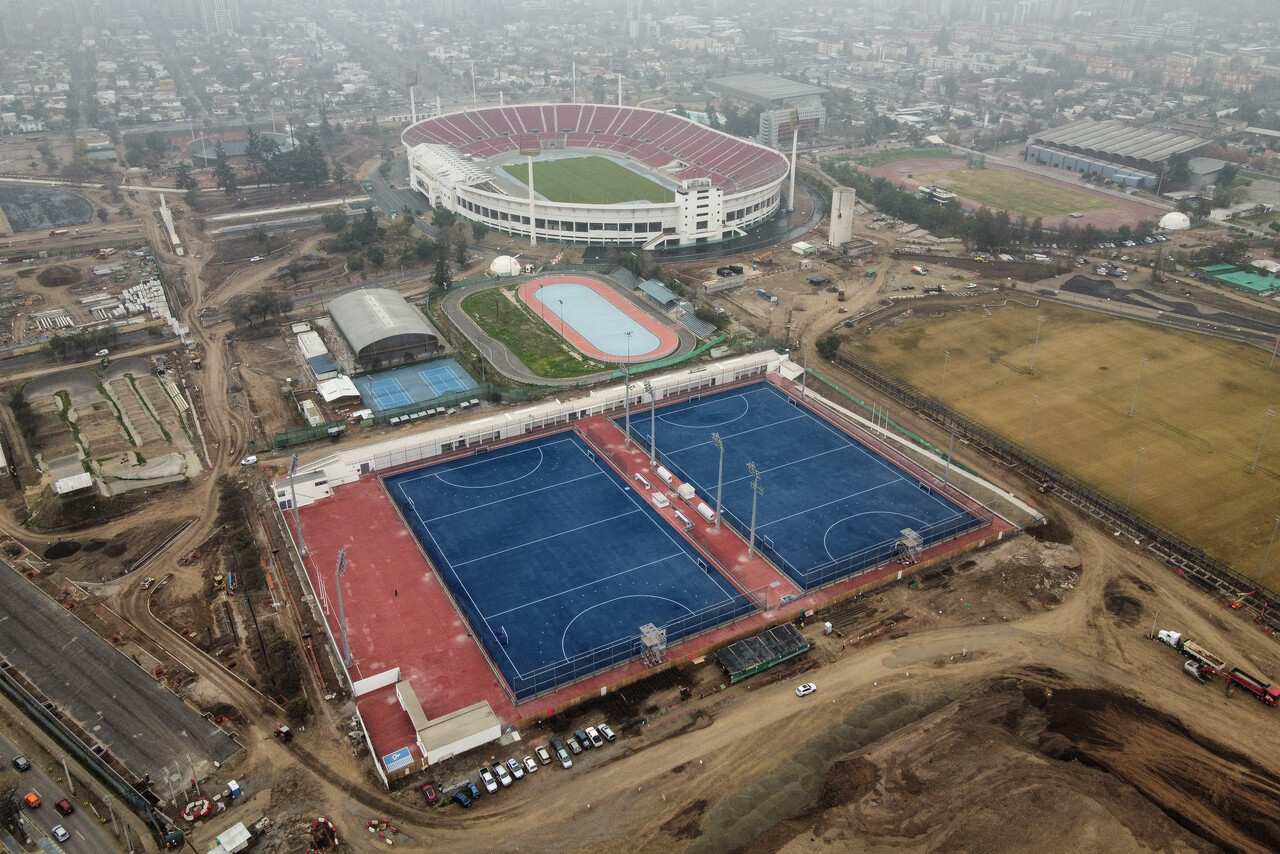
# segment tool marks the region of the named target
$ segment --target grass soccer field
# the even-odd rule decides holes
[[[594,156],[534,161],[534,190],[549,201],[594,204],[615,204],[638,201],[647,201],[653,203],[667,203],[674,200],[674,193],[657,183],[606,158]],[[505,165],[504,170],[514,178],[527,185],[528,179],[527,164]]]
[[[937,319],[911,319],[900,326],[875,330],[864,343],[851,348],[928,394],[943,394],[943,402],[1000,433],[1124,503],[1132,490],[1132,507],[1229,562],[1246,577],[1259,573],[1280,505],[1280,431],[1274,427],[1263,445],[1256,473],[1249,474],[1270,410],[1276,408],[1277,374],[1268,370],[1269,354],[1246,346],[1043,303],[1034,308],[1008,304],[988,315],[969,310]],[[1045,318],[1035,357],[1035,376],[1028,373],[1039,315]],[[1273,584],[1280,580],[1280,561],[1271,561],[1266,574]]]
[[[1054,183],[1039,181],[1021,172],[1002,169],[962,169],[931,172],[916,171],[913,178],[922,184],[935,184],[991,208],[1003,210],[1015,217],[1025,215],[1028,219],[1058,217],[1074,212],[1084,212],[1107,209],[1113,206],[1106,200],[1094,195],[1075,191]]]

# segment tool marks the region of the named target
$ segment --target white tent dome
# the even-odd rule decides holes
[[[1184,230],[1190,228],[1191,224],[1190,220],[1186,214],[1175,211],[1167,214],[1158,222],[1161,229],[1172,231]]]
[[[502,255],[494,259],[489,268],[489,273],[494,276],[503,277],[513,276],[519,274],[521,270],[521,266],[516,258],[506,255]]]

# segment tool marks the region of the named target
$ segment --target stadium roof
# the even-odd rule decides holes
[[[708,81],[708,86],[719,89],[725,93],[760,101],[780,102],[789,99],[820,95],[829,90],[823,88],[790,80],[776,75],[759,73],[751,73],[718,78]]]
[[[682,298],[668,289],[659,281],[652,279],[641,282],[637,287],[641,290],[657,303],[666,306],[679,302]]]
[[[328,309],[335,323],[357,356],[363,354],[366,348],[389,339],[405,336],[425,336],[439,340],[440,336],[426,321],[422,314],[398,293],[389,289],[362,289],[333,298]]]
[[[1109,159],[1130,158],[1137,161],[1160,162],[1175,154],[1195,151],[1207,144],[1206,140],[1151,128],[1132,127],[1116,120],[1099,122],[1091,119],[1084,119],[1033,135],[1029,141]]]

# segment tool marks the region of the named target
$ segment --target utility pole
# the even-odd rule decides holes
[[[1130,410],[1127,416],[1133,417],[1135,410],[1143,374],[1144,369],[1149,360],[1143,356],[1140,363],[1140,370]]]
[[[343,643],[344,665],[348,668],[352,667],[353,661],[350,650],[347,624],[345,620],[345,615],[341,590],[341,578],[346,574],[347,564],[347,554],[345,548],[339,551],[335,572],[335,584],[337,591],[337,598],[339,617]]]
[[[1035,405],[1038,400],[1038,396],[1033,394],[1032,399],[1031,406],[1023,447],[1024,452],[1027,450],[1032,427],[1032,423],[1034,416]]]
[[[944,364],[942,370],[938,399],[940,404],[943,403],[943,395],[945,384],[946,373],[950,355],[949,351],[944,351]]]
[[[752,558],[754,554],[756,520],[757,502],[758,497],[765,493],[759,482],[760,474],[754,462],[747,463],[747,469],[752,478],[751,488],[753,492],[752,503],[752,510],[750,528],[748,559]]]
[[[1274,410],[1267,410],[1267,420],[1264,425],[1260,440],[1250,472],[1253,475],[1256,471],[1267,432],[1271,420],[1276,414]]]
[[[723,477],[724,447],[720,434],[714,432],[711,434],[713,443],[719,452],[719,461],[717,485],[716,500],[716,511],[715,528],[720,529],[721,504]]]
[[[808,347],[807,342],[802,340],[801,342],[802,356],[802,400],[806,400],[807,388],[807,351]]]
[[[307,555],[307,551],[301,530],[295,484],[298,453],[292,453],[289,473],[291,496],[291,502],[300,557],[305,558]]]
[[[631,331],[626,331],[625,333],[627,344],[627,360],[623,363],[625,395],[624,407],[625,415],[624,421],[625,431],[625,446],[629,447],[631,443],[630,426],[630,386],[629,371]]]
[[[1038,316],[1037,332],[1034,340],[1033,349],[1031,356],[1029,373],[1034,375],[1035,361],[1043,323],[1045,320],[1044,316]]]
[[[643,385],[644,389],[651,399],[651,419],[650,442],[650,450],[651,468],[657,466],[656,451],[656,394],[651,384],[648,380],[644,380]]]
[[[67,766],[67,761],[65,753],[59,755],[59,759],[64,771],[64,778],[67,782],[70,793],[74,798],[75,795],[74,782]]]
[[[1142,459],[1145,454],[1145,448],[1141,446],[1138,450],[1138,456],[1135,467],[1127,500],[1126,499],[1125,510],[1129,509],[1136,485],[1139,470]]]

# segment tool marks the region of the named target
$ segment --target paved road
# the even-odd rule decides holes
[[[70,850],[104,852],[120,850],[120,846],[104,832],[102,827],[92,814],[82,809],[82,801],[71,795],[64,785],[55,782],[54,778],[63,776],[59,766],[50,774],[34,754],[26,754],[32,763],[31,769],[18,775],[18,798],[33,791],[43,800],[43,805],[35,810],[23,808],[22,813],[28,832],[34,841],[47,840],[48,846],[57,844],[52,841],[51,827],[61,824],[71,835],[71,839],[61,846]],[[4,771],[12,770],[11,759],[24,751],[0,733],[0,758],[4,761]],[[75,812],[65,818],[54,809],[54,802],[65,796],[76,806]]]
[[[0,653],[17,671],[36,684],[65,713],[73,718],[138,776],[149,774],[157,781],[164,779],[166,767],[181,762],[183,779],[190,776],[190,763],[203,778],[211,769],[207,763],[224,762],[242,747],[66,611],[12,568],[0,562]]]

